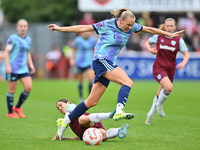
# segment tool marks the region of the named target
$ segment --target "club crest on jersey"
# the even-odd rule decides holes
[[[176,45],[176,41],[173,41],[172,39],[171,43],[174,47]]]
[[[164,42],[164,39],[161,39],[161,42]]]
[[[161,74],[158,74],[157,77],[159,81],[161,78]]]

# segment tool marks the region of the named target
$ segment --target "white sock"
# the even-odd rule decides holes
[[[106,133],[107,139],[114,138],[118,135],[118,130],[121,128],[111,128],[107,130],[107,135]]]
[[[148,111],[148,115],[149,115],[153,116],[156,111],[156,109],[155,105],[157,101],[157,95],[156,95],[153,100],[153,103],[151,108],[149,112]]]
[[[63,122],[65,122],[63,123],[68,125],[72,122],[71,121],[68,116],[69,115],[65,115],[64,120]]]
[[[116,113],[123,111],[124,107],[125,106],[121,103],[117,103],[116,109]]]
[[[109,119],[110,117],[109,118],[110,114],[111,113],[94,113],[90,114],[90,121],[94,123],[97,123],[102,121],[103,120]]]
[[[167,98],[170,93],[165,91],[164,88],[163,88],[160,93],[158,99],[156,103],[157,106],[161,107],[162,106],[164,102]]]

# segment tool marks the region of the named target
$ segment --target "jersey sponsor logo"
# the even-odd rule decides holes
[[[171,43],[174,47],[176,45],[176,41],[173,41],[172,39]]]
[[[175,47],[171,47],[166,45],[161,45],[160,43],[160,47],[159,45],[160,49],[169,50],[173,52],[173,50],[174,52],[176,48]]]

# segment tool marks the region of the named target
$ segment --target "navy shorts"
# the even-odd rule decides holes
[[[104,59],[95,59],[97,60],[93,60],[92,65],[92,67],[95,73],[95,76],[94,83],[99,82],[103,84],[104,86],[108,87],[110,80],[109,80],[102,76],[102,74],[105,74],[107,70],[111,71],[115,69],[115,68],[119,66],[116,65],[111,61]]]
[[[79,67],[76,67],[75,72],[77,74],[82,73],[88,69],[91,69],[91,65],[88,66],[83,68]]]
[[[21,78],[28,76],[30,76],[30,74],[28,73],[19,74],[11,73],[10,74],[6,73],[6,80],[8,81],[12,81],[10,82],[15,81],[16,81]]]

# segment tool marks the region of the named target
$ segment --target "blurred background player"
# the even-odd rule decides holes
[[[101,132],[103,136],[103,141],[107,139],[115,138],[115,137],[119,136],[119,138],[123,138],[126,136],[129,125],[128,124],[124,124],[121,128],[111,128],[106,131],[101,122],[103,120],[109,119],[112,118],[115,112],[114,110],[112,113],[96,113],[88,114],[90,113],[85,113],[77,119],[73,120],[69,125],[71,129],[77,136],[78,137],[63,137],[63,139],[81,139],[82,141],[82,138],[84,131],[91,127],[93,127],[98,128]],[[76,106],[76,105],[71,103],[68,99],[59,99],[61,100],[57,101],[56,106],[59,111],[60,112],[65,115],[65,114],[69,114]],[[64,119],[60,118],[57,121],[57,122],[58,128],[63,121],[63,120]],[[58,135],[57,135],[51,140],[56,140],[58,139]]]
[[[61,126],[59,133],[59,139],[62,140],[62,136],[64,132],[65,127],[72,121],[80,116],[90,108],[97,105],[102,95],[103,95],[109,84],[111,80],[112,81],[122,86],[121,87],[118,93],[118,98],[116,106],[116,112],[113,118],[114,120],[127,119],[131,119],[135,116],[133,114],[124,112],[124,106],[126,105],[131,88],[133,86],[133,82],[128,76],[120,67],[115,64],[115,59],[116,61],[118,55],[122,48],[126,44],[128,39],[132,32],[136,33],[141,31],[146,32],[153,34],[157,34],[166,35],[171,37],[175,37],[184,31],[182,31],[171,33],[151,27],[143,26],[135,22],[136,19],[133,13],[125,8],[120,9],[111,11],[113,18],[109,19],[90,25],[78,25],[66,27],[60,27],[54,24],[48,25],[50,32],[55,30],[61,32],[81,32],[96,31],[96,33],[100,35],[95,47],[95,51],[92,66],[95,73],[95,77],[91,92],[87,99],[79,104],[74,110],[74,111],[67,116],[65,116],[64,122],[65,126]]]
[[[26,35],[26,33],[28,29],[28,22],[24,19],[20,19],[17,23],[17,25],[16,25],[18,33],[12,35],[8,38],[7,43],[5,50],[5,54],[6,72],[6,79],[8,82],[7,103],[8,108],[8,112],[7,117],[15,118],[19,118],[20,117],[24,118],[25,116],[22,111],[21,105],[25,102],[32,88],[32,80],[30,74],[35,73],[35,69],[32,60],[30,50],[31,43],[31,39],[30,37]],[[21,94],[18,101],[17,105],[13,107],[14,99],[14,94],[17,86],[17,82],[18,78],[23,85],[24,89]],[[27,59],[29,64],[30,69],[30,73],[29,75],[29,70],[27,64]],[[14,114],[17,113],[18,115]],[[14,111],[15,113],[12,112]]]
[[[70,60],[70,65],[72,66],[76,66],[75,73],[77,74],[78,86],[79,96],[79,100],[81,103],[84,99],[83,98],[83,84],[84,74],[85,72],[89,81],[88,88],[89,93],[90,93],[92,86],[94,78],[94,73],[91,67],[91,65],[93,57],[93,53],[94,47],[96,43],[96,39],[92,36],[91,37],[91,32],[84,32],[86,33],[82,33],[77,37],[75,38],[74,42],[72,42],[73,51]]]
[[[158,89],[157,94],[154,98],[152,106],[150,110],[147,115],[147,119],[145,123],[147,124],[151,124],[152,118],[157,109],[157,111],[160,116],[164,118],[165,117],[165,113],[162,106],[164,102],[167,98],[171,92],[173,87],[172,83],[174,78],[175,72],[175,67],[179,70],[183,68],[185,66],[189,59],[189,55],[188,50],[183,39],[180,36],[172,38],[167,36],[161,35],[154,35],[148,39],[145,44],[148,51],[152,53],[157,55],[153,67],[153,75],[155,79],[160,84]],[[174,33],[176,29],[176,23],[174,19],[173,18],[169,18],[165,20],[165,22],[160,27],[160,29],[170,33]],[[176,66],[176,56],[178,51],[182,52],[184,56],[183,61]],[[151,47],[151,44],[156,44],[156,47]]]

